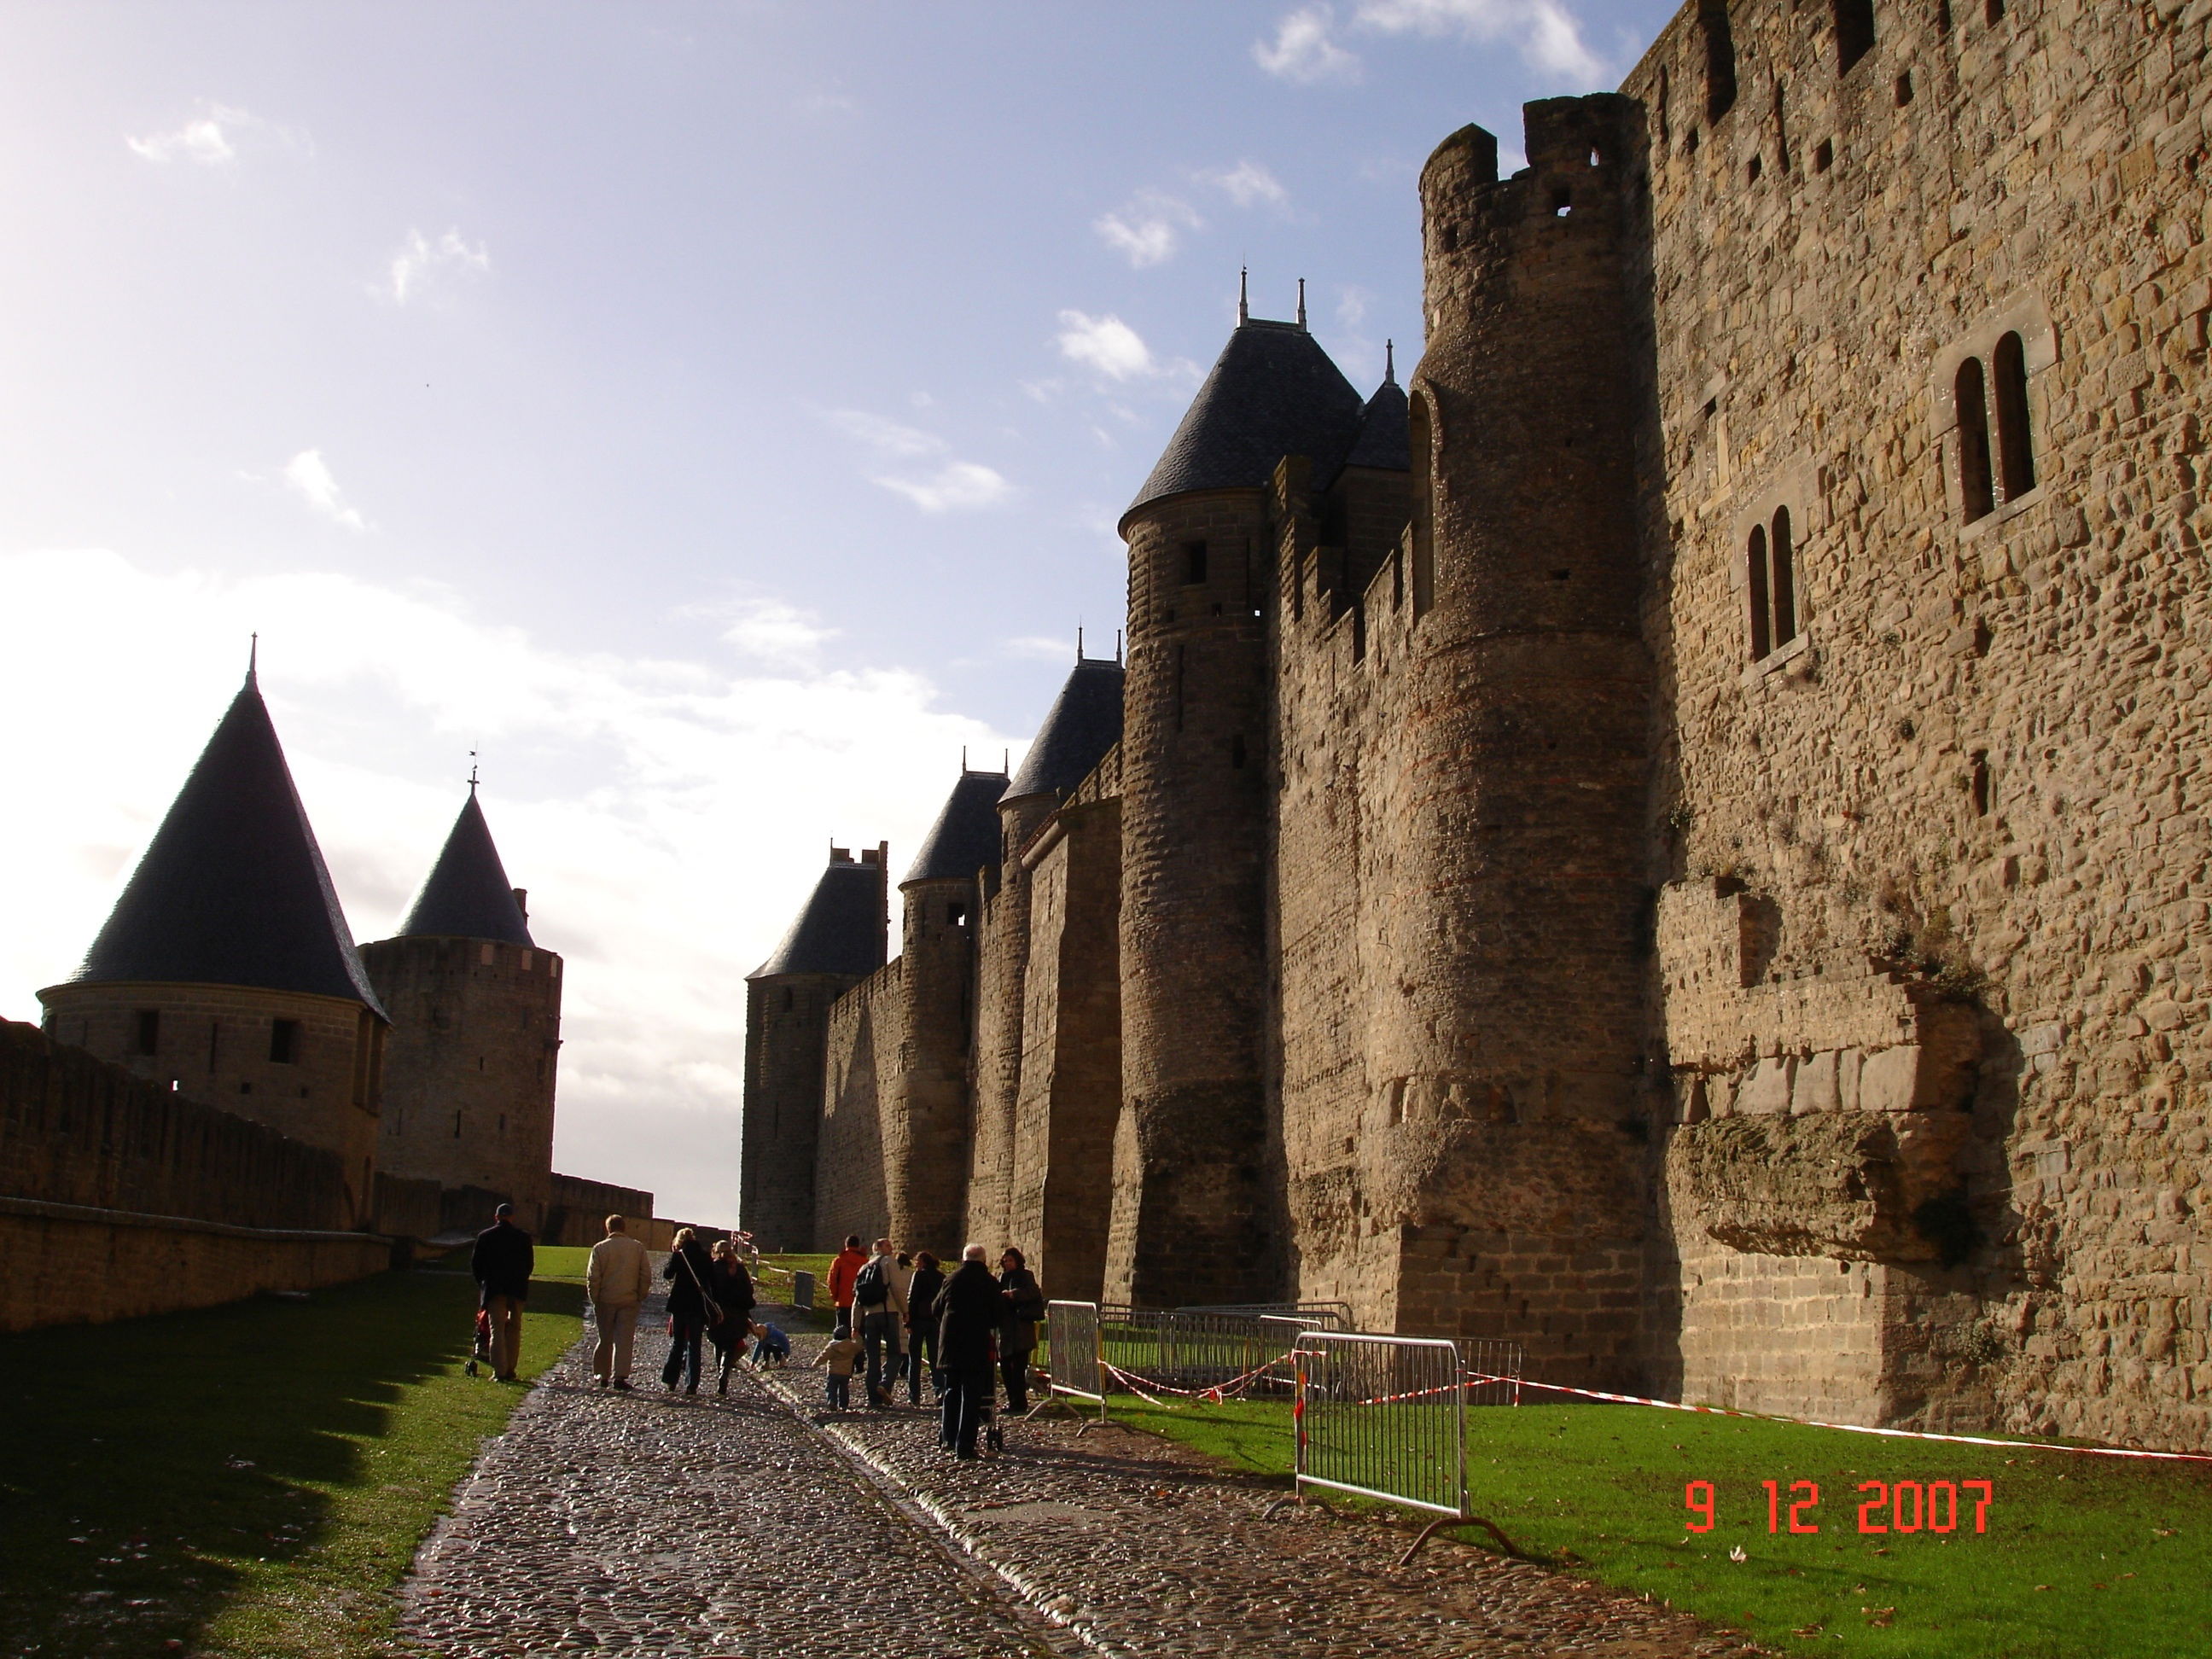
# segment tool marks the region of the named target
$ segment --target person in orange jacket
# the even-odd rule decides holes
[[[831,1263],[828,1278],[828,1287],[839,1322],[853,1325],[857,1334],[857,1325],[852,1317],[855,1280],[869,1258],[863,1249],[859,1235],[848,1235],[843,1249]]]

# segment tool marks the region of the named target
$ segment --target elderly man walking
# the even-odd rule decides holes
[[[978,1456],[978,1436],[994,1389],[993,1365],[994,1340],[1006,1306],[999,1282],[989,1272],[985,1246],[972,1243],[964,1248],[961,1267],[947,1281],[936,1303],[939,1318],[939,1363],[946,1376],[940,1426],[940,1444],[964,1460]]]
[[[642,1304],[653,1287],[650,1255],[641,1242],[627,1235],[625,1218],[614,1213],[605,1219],[605,1237],[592,1249],[587,1267],[587,1291],[599,1334],[592,1360],[598,1387],[629,1391],[634,1340]]]
[[[477,1236],[471,1257],[471,1273],[480,1286],[480,1302],[490,1325],[492,1360],[495,1381],[514,1382],[518,1364],[523,1311],[534,1266],[534,1246],[530,1234],[513,1224],[514,1205],[502,1201],[495,1211],[495,1224]]]

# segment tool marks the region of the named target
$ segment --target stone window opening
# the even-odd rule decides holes
[[[1953,28],[1953,18],[1950,0],[1936,0],[1936,22],[1939,34],[1948,35]]]
[[[946,908],[946,921],[950,927],[965,927],[968,920],[968,907],[963,902],[949,902]]]
[[[1732,110],[1737,96],[1735,52],[1726,0],[1699,0],[1699,21],[1705,49],[1706,87],[1706,112],[1708,120],[1716,123]]]
[[[1738,554],[1735,580],[1742,599],[1748,663],[1743,682],[1747,687],[1806,650],[1796,554],[1801,515],[1795,508],[1805,495],[1807,467],[1801,465],[1748,504],[1750,509],[1736,520]]]
[[[1449,223],[1443,227],[1441,239],[1443,250],[1447,254],[1457,252],[1460,237],[1459,228],[1456,223]]]
[[[457,1109],[454,1115],[453,1129],[453,1134],[454,1139],[462,1139],[462,1113]]]
[[[1972,524],[1990,515],[1996,507],[1989,430],[1985,376],[1979,357],[1969,356],[1960,365],[1954,386],[1954,399],[1959,422],[1960,478],[1964,522]]]
[[[1847,73],[1872,50],[1875,43],[1875,23],[1873,0],[1834,0],[1833,12],[1839,76]]]
[[[1834,151],[1832,141],[1824,139],[1817,146],[1814,154],[1814,170],[1816,173],[1824,173],[1832,167],[1834,160]]]
[[[136,1053],[142,1055],[155,1055],[159,1051],[160,1013],[155,1010],[142,1010],[136,1012]]]
[[[1772,116],[1777,151],[1776,160],[1778,170],[1785,173],[1790,171],[1792,163],[1786,120],[1786,83],[1778,77],[1775,83],[1772,103]]]
[[[296,1064],[299,1028],[298,1021],[276,1018],[271,1021],[269,1060],[272,1064]]]
[[[1245,766],[1247,756],[1245,739],[1241,732],[1232,736],[1230,747],[1231,763],[1233,769],[1241,769]]]
[[[1572,209],[1571,190],[1562,187],[1554,191],[1553,200],[1554,216],[1565,217],[1571,215]]]
[[[1669,109],[1671,78],[1668,68],[1662,64],[1658,70],[1653,112],[1656,119],[1659,148],[1663,151],[1671,143]]]
[[[1208,549],[1205,541],[1185,543],[1182,547],[1183,570],[1183,586],[1202,585],[1208,580]]]
[[[1747,183],[1755,185],[1762,176],[1763,169],[1763,158],[1755,152],[1751,157],[1747,167]]]
[[[782,994],[782,1007],[785,1012],[790,1012],[794,1008],[795,994],[793,988],[786,987]]]
[[[498,1115],[497,1122],[497,1133],[503,1138],[507,1128],[507,1115],[502,1113]]]
[[[1985,0],[1985,22],[1991,27],[2002,21],[2006,14],[2004,0]]]
[[[2003,495],[2008,501],[2017,500],[2035,487],[2036,473],[2030,425],[2025,343],[2017,331],[2006,332],[1996,343],[1992,362],[1995,397],[1998,467]]]
[[[1991,805],[1991,781],[1986,750],[1977,750],[1972,757],[1969,786],[1974,815],[1978,817],[1988,816]]]
[[[1899,74],[1894,83],[1894,100],[1897,106],[1901,108],[1911,103],[1914,97],[1914,89],[1910,71]]]

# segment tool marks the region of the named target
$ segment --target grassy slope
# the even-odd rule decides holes
[[[389,1273],[297,1303],[264,1297],[210,1310],[2,1337],[0,1343],[0,1654],[61,1656],[160,1653],[167,1639],[224,1659],[349,1659],[379,1651],[393,1609],[388,1595],[485,1436],[500,1431],[522,1391],[465,1376],[476,1297],[472,1281],[450,1271]],[[532,1297],[521,1372],[534,1377],[579,1334],[580,1298],[574,1287],[548,1283]]]
[[[2212,1474],[2203,1465],[2170,1465],[1881,1438],[1789,1425],[1632,1408],[1529,1406],[1469,1412],[1472,1504],[1522,1545],[1633,1593],[1647,1593],[1795,1651],[1921,1658],[2071,1659],[2085,1652],[2154,1659],[2212,1651]],[[1191,1443],[1247,1468],[1287,1474],[1291,1457],[1286,1407],[1263,1403],[1167,1411],[1115,1402],[1116,1418]],[[1974,1535],[1971,1498],[1954,1533],[1860,1535],[1861,1481],[1990,1480],[1996,1491],[1985,1534]],[[1818,1534],[1768,1534],[1765,1479],[1782,1486],[1785,1529],[1790,1482],[1819,1483]],[[1683,1487],[1695,1479],[1715,1485],[1718,1525],[1703,1535],[1687,1531]]]

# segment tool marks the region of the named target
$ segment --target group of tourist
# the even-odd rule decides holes
[[[828,1403],[839,1409],[849,1406],[852,1377],[861,1370],[870,1407],[888,1407],[902,1377],[910,1404],[921,1405],[925,1370],[940,1408],[940,1443],[963,1459],[978,1455],[978,1440],[1002,1378],[1010,1414],[1027,1410],[1030,1373],[1045,1304],[1042,1291],[1018,1249],[1003,1251],[998,1276],[991,1273],[984,1245],[971,1243],[949,1276],[933,1253],[896,1253],[889,1238],[877,1239],[872,1256],[853,1234],[831,1264],[828,1287],[837,1320],[833,1337],[816,1362],[825,1369]]]
[[[867,1404],[875,1409],[891,1406],[902,1379],[911,1404],[921,1405],[926,1375],[940,1410],[940,1443],[962,1459],[974,1457],[1002,1380],[1009,1414],[1028,1410],[1031,1363],[1045,1310],[1043,1292],[1019,1249],[1007,1247],[994,1275],[984,1245],[971,1243],[949,1275],[933,1254],[895,1252],[890,1239],[878,1239],[871,1255],[853,1234],[831,1264],[827,1285],[836,1317],[832,1337],[815,1362],[826,1370],[829,1404],[846,1409],[854,1374],[863,1373]],[[748,1234],[705,1243],[689,1227],[678,1230],[659,1277],[665,1284],[670,1346],[661,1377],[667,1389],[698,1393],[704,1347],[713,1347],[718,1393],[727,1394],[730,1375],[751,1343],[763,1359],[787,1359],[791,1349],[783,1332],[753,1317],[759,1304],[748,1267],[759,1261]],[[597,1387],[628,1392],[637,1319],[655,1284],[650,1254],[620,1215],[611,1215],[590,1255],[586,1284],[598,1332],[592,1362]],[[480,1318],[496,1378],[513,1382],[519,1352],[521,1313],[534,1263],[533,1243],[501,1204],[494,1226],[478,1236],[471,1266],[480,1287]]]

